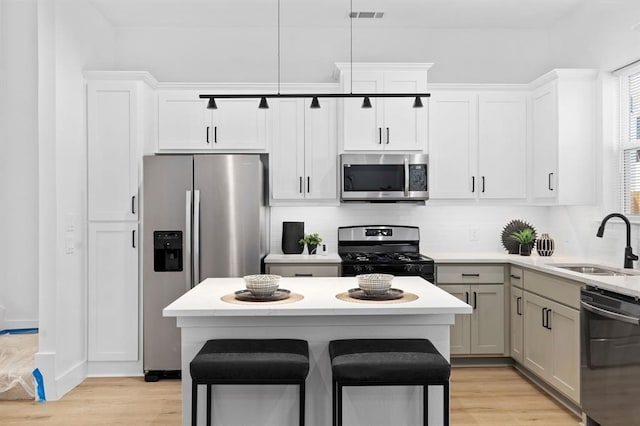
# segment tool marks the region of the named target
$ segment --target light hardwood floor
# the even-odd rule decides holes
[[[81,426],[96,425],[123,426],[180,425],[180,381],[169,380],[146,384],[142,378],[90,378],[59,400],[40,403],[29,401],[0,401],[0,425],[26,425]],[[494,368],[453,368],[452,373],[451,396],[452,426],[530,426],[576,426],[580,421],[510,367]]]

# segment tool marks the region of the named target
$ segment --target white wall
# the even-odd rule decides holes
[[[282,221],[305,221],[305,233],[319,233],[330,252],[337,252],[337,226],[376,225],[403,225],[418,226],[420,230],[420,250],[424,254],[440,252],[503,251],[501,240],[501,233],[504,226],[513,219],[520,219],[531,223],[539,233],[548,232],[549,227],[547,207],[491,205],[465,203],[456,205],[428,202],[423,206],[397,203],[393,204],[375,204],[361,203],[331,207],[271,207],[271,252],[281,253]],[[558,253],[567,249],[561,243],[558,248]],[[472,232],[476,234],[477,240],[471,241]]]
[[[550,69],[548,32],[541,30],[424,30],[414,29],[380,31],[365,28],[354,31],[353,62],[435,62],[429,74],[430,82],[515,83],[527,83]],[[271,82],[277,82],[277,42],[275,29],[255,28],[225,28],[219,29],[207,27],[189,28],[182,27],[138,28],[125,27],[117,29],[117,68],[123,70],[148,70],[160,81]],[[335,62],[349,62],[349,33],[347,28],[285,28],[281,29],[281,82],[332,82]]]
[[[0,74],[0,207],[0,234],[3,242],[0,251],[0,304],[6,307],[5,328],[37,327],[38,315],[38,252],[38,195],[37,84],[36,1],[2,0],[0,19]]]
[[[46,249],[55,262],[48,267],[50,274],[40,280],[41,307],[40,312],[40,351],[36,361],[44,370],[48,398],[57,399],[82,380],[86,374],[87,322],[86,239],[86,90],[82,71],[88,69],[110,69],[113,65],[114,33],[109,23],[87,3],[70,0],[58,0],[54,2],[41,1],[39,9],[42,48],[40,52],[41,122],[40,146],[41,150],[41,171],[47,175],[47,182],[41,182],[41,190],[55,194],[44,199],[41,210],[41,221],[54,229],[41,235],[40,251]]]

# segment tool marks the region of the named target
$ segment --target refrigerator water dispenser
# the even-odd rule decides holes
[[[154,231],[154,271],[160,272],[183,271],[183,236],[182,231]]]

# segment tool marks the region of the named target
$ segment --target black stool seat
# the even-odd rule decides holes
[[[223,381],[230,382],[245,382],[249,380],[255,383],[262,381],[267,381],[272,384],[279,381],[288,382],[305,380],[309,370],[309,353],[307,341],[292,339],[258,339],[254,340],[240,339],[221,339],[207,341],[190,364],[191,377],[201,380],[215,380],[219,383]]]
[[[291,339],[220,339],[207,341],[198,353],[190,363],[190,372],[192,380],[192,426],[197,424],[197,411],[198,385],[207,385],[207,425],[211,425],[212,413],[212,404],[211,391],[212,385],[227,385],[231,384],[250,385],[270,384],[275,385],[295,384],[299,386],[299,425],[304,426],[305,398],[305,382],[309,369],[309,353],[308,344],[305,340]]]
[[[443,386],[444,408],[444,425],[449,426],[449,389],[450,365],[429,340],[425,339],[350,339],[330,341],[329,345],[333,382],[333,425],[342,426],[342,386],[423,386],[423,424],[428,426],[428,386],[433,385]]]
[[[342,382],[354,381],[360,384],[397,381],[407,385],[413,383],[420,385],[426,382],[443,382],[448,380],[450,375],[450,365],[429,340],[423,339],[353,339],[332,341],[329,346],[333,375]]]

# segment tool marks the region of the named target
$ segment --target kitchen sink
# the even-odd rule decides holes
[[[554,264],[552,263],[547,265],[580,273],[589,275],[606,276],[626,276],[637,275],[640,273],[635,271],[609,267],[605,266],[590,264]]]

